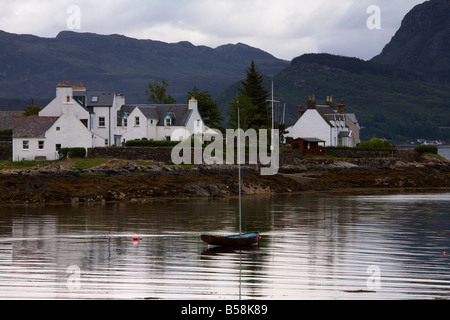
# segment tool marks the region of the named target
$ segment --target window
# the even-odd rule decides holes
[[[56,151],[60,150],[61,148],[61,144],[56,144],[55,147]]]
[[[200,128],[201,124],[200,120],[197,120],[197,128]]]
[[[169,118],[165,118],[165,126],[170,127],[171,125],[171,119]]]
[[[58,127],[60,126],[56,127],[56,131],[60,131],[60,127]]]
[[[99,117],[99,127],[105,127],[105,117]]]
[[[29,141],[28,140],[24,140],[23,143],[23,148],[24,150],[28,150],[29,148]]]
[[[127,118],[125,118],[127,117],[123,118],[123,126],[126,127],[127,127]]]
[[[140,118],[139,117],[135,117],[135,126],[140,126]]]
[[[153,119],[150,119],[150,125],[153,125],[154,121]]]
[[[91,102],[96,103],[98,102],[98,96],[93,96],[92,95]]]
[[[39,150],[43,150],[44,148],[44,141],[40,140],[39,142],[38,140],[38,146]]]
[[[164,137],[166,138],[166,141],[171,141],[171,137],[169,136]]]
[[[105,146],[109,146],[109,139],[105,139]]]

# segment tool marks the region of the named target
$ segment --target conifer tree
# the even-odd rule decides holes
[[[240,93],[250,98],[252,104],[256,106],[255,114],[253,118],[250,122],[250,127],[257,128],[265,128],[270,127],[270,118],[267,106],[267,100],[269,96],[269,92],[264,88],[263,83],[263,76],[257,71],[256,66],[254,61],[252,60],[250,67],[247,70],[247,76],[245,81],[241,81],[243,88],[238,90]]]
[[[197,86],[193,86],[195,87],[190,91],[188,91],[186,103],[188,103],[191,97],[195,97],[198,102],[198,109],[206,125],[212,128],[221,129],[221,124],[224,118],[220,112],[217,100],[213,99],[211,94],[207,91],[201,91]]]

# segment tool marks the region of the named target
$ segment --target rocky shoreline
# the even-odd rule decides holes
[[[3,170],[0,174],[1,202],[3,206],[14,205],[77,204],[92,203],[104,204],[110,202],[144,202],[149,199],[162,198],[223,197],[237,196],[238,192],[238,178],[236,165],[204,165],[188,168],[149,161],[144,163],[137,161],[113,159],[99,166],[83,170],[72,170],[69,164],[62,162],[48,163],[25,169]],[[403,162],[395,158],[366,158],[338,160],[328,159],[304,159],[294,165],[285,165],[281,167],[278,174],[273,176],[261,176],[256,166],[242,166],[243,195],[289,193],[307,191],[342,191],[349,188],[402,189],[450,189],[450,162],[424,156],[419,162]]]

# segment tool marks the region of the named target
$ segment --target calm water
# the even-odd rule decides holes
[[[200,239],[201,232],[234,232],[238,229],[236,212],[237,200],[182,200],[158,201],[143,205],[124,205],[0,209],[0,299],[284,299],[450,299],[450,193],[380,194],[339,194],[313,193],[301,195],[285,195],[273,197],[251,197],[243,199],[243,230],[259,230],[263,233],[260,246],[237,251],[211,250]],[[136,243],[131,239],[136,233],[143,239]]]
[[[450,160],[450,147],[446,147],[442,148],[442,147],[438,149],[438,154],[447,159]]]

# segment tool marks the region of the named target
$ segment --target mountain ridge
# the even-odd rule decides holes
[[[62,31],[55,38],[46,38],[30,35],[20,35],[0,31],[0,46],[7,49],[0,52],[0,98],[33,97],[48,97],[52,95],[57,81],[66,80],[85,83],[92,90],[114,91],[124,93],[128,97],[139,102],[145,101],[146,83],[163,80],[168,80],[170,93],[178,99],[184,99],[188,90],[192,89],[194,85],[213,94],[218,94],[230,83],[238,80],[245,76],[245,71],[253,58],[264,72],[276,73],[290,63],[259,49],[240,43],[223,45],[214,49],[206,46],[196,46],[186,41],[171,43],[154,40],[145,40],[130,38],[119,34],[107,35]]]
[[[430,0],[416,6],[406,14],[403,19],[400,27],[391,40],[382,50],[380,54],[372,58],[371,61],[388,65],[395,65],[406,70],[414,72],[431,81],[443,84],[450,84],[450,18],[450,1],[444,0]]]

